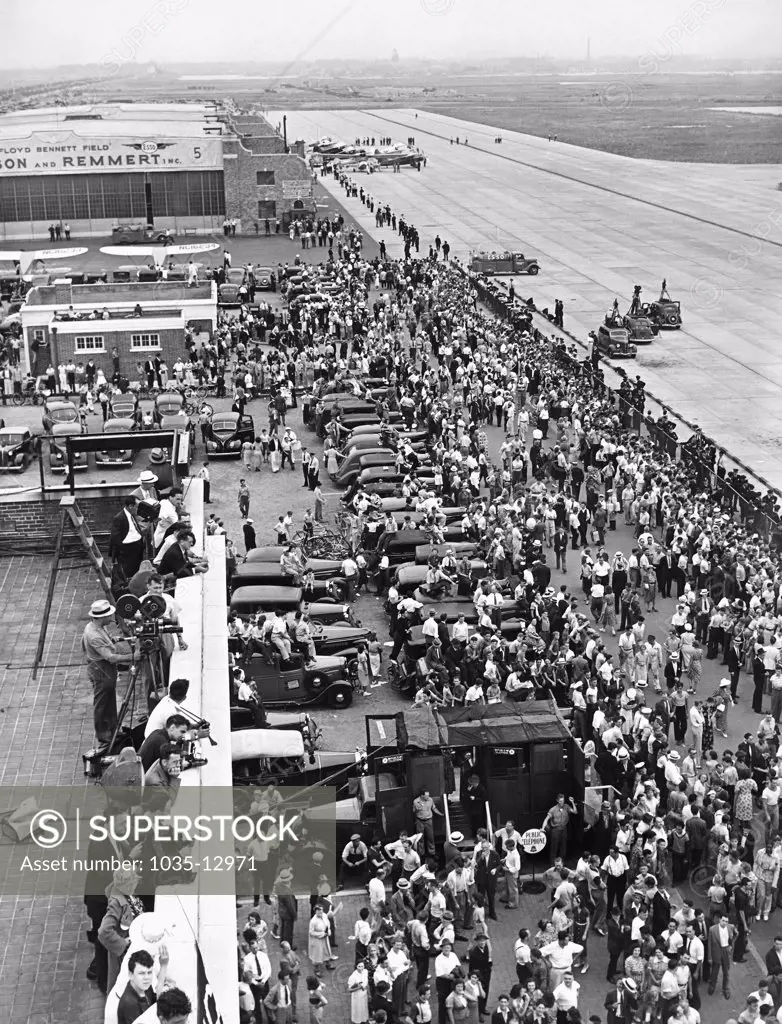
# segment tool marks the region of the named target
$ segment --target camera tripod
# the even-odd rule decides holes
[[[132,724],[137,702],[137,688],[140,680],[146,692],[147,698],[147,707],[150,712],[154,706],[166,693],[165,672],[161,649],[142,650],[137,652],[136,647],[139,637],[127,637],[133,652],[128,686],[117,716],[117,723],[106,747],[100,752],[101,756],[107,756],[119,752],[115,748],[126,718],[128,722],[127,732],[132,733]]]

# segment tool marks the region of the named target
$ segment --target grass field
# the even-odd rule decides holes
[[[412,81],[363,80],[351,82],[353,94],[338,97],[331,88],[278,87],[272,105],[293,108],[412,107],[542,137],[555,133],[560,141],[637,158],[738,164],[777,163],[782,145],[782,116],[722,112],[711,107],[779,105],[782,100],[782,77],[774,75],[648,75],[635,68],[622,75],[603,76],[491,77],[452,77],[426,80],[426,93]]]

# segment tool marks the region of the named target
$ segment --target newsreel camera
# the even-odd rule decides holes
[[[180,626],[165,622],[166,604],[164,597],[150,594],[141,599],[131,594],[125,594],[117,600],[117,614],[129,624],[130,632],[125,638],[132,648],[130,676],[126,694],[118,713],[117,724],[110,740],[104,747],[90,750],[82,755],[85,775],[99,780],[106,770],[122,758],[117,756],[127,748],[137,750],[143,741],[143,723],[133,727],[133,721],[137,695],[137,681],[140,680],[150,709],[166,692],[164,663],[162,653],[162,637],[167,634],[181,634],[184,630]],[[184,742],[181,753],[182,769],[204,766],[207,761],[196,754],[195,739],[189,739]],[[216,745],[209,735],[209,723],[182,711],[200,733]]]
[[[138,644],[138,652],[142,657],[161,651],[161,638],[163,634],[183,634],[183,627],[163,622],[166,610],[166,602],[162,596],[150,594],[141,599],[132,594],[125,594],[117,602],[117,612],[124,620],[135,621],[139,615],[141,621],[137,621],[128,640],[133,645]]]

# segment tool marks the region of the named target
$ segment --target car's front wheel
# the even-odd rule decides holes
[[[535,265],[533,265],[528,269],[528,273],[533,276],[538,274],[539,272],[539,267]]]
[[[346,684],[340,684],[333,687],[328,694],[328,702],[329,706],[336,709],[349,707],[352,702],[352,689]]]

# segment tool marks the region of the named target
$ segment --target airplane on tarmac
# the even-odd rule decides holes
[[[125,257],[151,258],[156,266],[161,266],[174,256],[185,256],[189,257],[196,253],[209,252],[219,249],[220,245],[216,243],[195,243],[173,244],[166,246],[145,246],[127,245],[101,247],[100,251],[104,254],[112,256]]]
[[[32,273],[46,273],[46,261],[74,258],[83,255],[88,252],[88,247],[65,248],[30,250],[0,250],[0,262],[12,262],[18,265],[20,276],[25,279],[29,278]],[[70,271],[71,267],[61,267],[57,269],[64,274]]]

